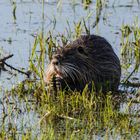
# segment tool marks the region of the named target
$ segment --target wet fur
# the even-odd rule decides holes
[[[81,36],[76,40],[70,43],[66,46],[56,51],[56,52],[53,56],[51,61],[47,69],[45,79],[48,84],[51,80],[52,75],[58,75],[57,79],[62,86],[62,88],[66,88],[66,84],[72,90],[82,91],[86,85],[86,83],[91,90],[92,86],[93,82],[96,90],[97,91],[102,90],[103,92],[112,91],[117,91],[120,80],[121,72],[120,62],[117,56],[114,52],[110,44],[102,37],[94,35],[83,35],[85,36]],[[56,66],[52,64],[56,61],[60,62],[58,63],[60,64]]]

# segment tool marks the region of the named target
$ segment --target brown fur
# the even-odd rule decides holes
[[[72,42],[58,50],[56,52],[53,56],[51,61],[46,71],[46,74],[45,79],[46,83],[50,83],[51,80],[53,76],[56,77],[57,81],[62,85],[62,89],[66,87],[66,85],[71,89],[73,90],[82,91],[86,85],[87,83],[90,89],[92,88],[92,83],[94,83],[96,91],[99,91],[101,88],[103,92],[112,91],[117,91],[120,80],[121,72],[120,62],[117,56],[114,52],[110,44],[102,37],[94,35],[83,35],[85,36],[81,36],[76,40]]]

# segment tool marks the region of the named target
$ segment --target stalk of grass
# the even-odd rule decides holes
[[[13,18],[15,24],[16,21],[16,12],[17,6],[16,5],[16,1],[13,1],[12,4],[13,9],[12,14],[13,12]]]
[[[123,61],[125,62],[123,66],[127,69],[129,69],[134,63],[134,69],[132,71],[124,81],[125,82],[127,82],[132,75],[137,71],[138,71],[140,64],[140,40],[139,42],[140,38],[140,29],[138,25],[138,21],[137,19],[134,23],[134,27],[133,25],[132,27],[127,25],[122,27],[122,47],[121,52]]]
[[[42,0],[42,18],[44,21],[44,8],[45,0]]]
[[[102,6],[102,0],[97,0],[96,3],[96,17],[95,21],[92,26],[92,28],[95,28],[98,24],[100,20],[101,12],[103,7]]]
[[[62,10],[63,0],[58,0],[57,3],[57,10],[61,13]]]

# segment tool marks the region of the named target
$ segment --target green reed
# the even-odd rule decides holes
[[[134,67],[132,71],[125,81],[127,81],[133,74],[133,73],[137,72],[140,66],[140,28],[138,24],[138,19],[136,19],[134,23],[135,24],[131,26],[127,25],[123,25],[122,28],[122,47],[121,51],[123,64],[125,64],[122,66],[126,69],[128,69],[133,66]]]
[[[12,11],[14,23],[16,22],[16,10],[17,8],[16,1],[14,0],[11,1],[12,5]]]

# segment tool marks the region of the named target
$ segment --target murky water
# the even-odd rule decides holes
[[[67,26],[67,21],[69,21],[71,27],[71,31],[74,32],[74,22],[78,22],[81,18],[86,18],[89,12],[89,10],[85,10],[78,0],[77,0],[75,6],[68,0],[63,1],[63,6],[58,8],[55,0],[51,1],[52,0],[46,0],[44,7],[44,11],[42,10],[43,4],[37,0],[31,1],[33,0],[16,0],[16,20],[13,14],[14,5],[11,0],[0,0],[0,48],[3,48],[3,50],[14,55],[14,56],[7,61],[7,63],[19,69],[24,68],[24,71],[28,71],[29,59],[34,41],[33,35],[38,34],[43,31],[45,36],[49,30],[53,31],[54,35],[60,34],[64,33]],[[112,45],[116,53],[120,58],[121,45],[120,47],[121,37],[121,33],[120,29],[123,24],[133,25],[134,21],[137,16],[140,20],[140,5],[138,5],[137,1],[127,0],[119,1],[121,0],[109,0],[106,7],[103,8],[100,21],[97,27],[93,29],[91,29],[91,33],[100,35],[106,38]],[[26,76],[20,74],[7,68],[8,71],[2,71],[0,77],[0,86],[3,90],[10,89],[14,85],[26,78]],[[30,122],[32,125],[37,119],[37,115],[34,111],[29,114],[24,114],[24,116],[20,115],[24,118],[20,118],[13,120],[20,122],[21,120],[24,122]],[[89,19],[89,24],[93,23],[95,19],[95,0],[90,6],[90,9],[93,13]],[[54,23],[57,24],[54,29]],[[2,107],[0,107],[0,115],[1,111]],[[2,97],[2,94],[0,94],[0,97]],[[43,18],[43,13],[45,14]],[[28,116],[26,119],[24,117]],[[24,106],[24,103],[21,104]],[[13,73],[9,73],[9,71]],[[29,120],[25,120],[28,118]],[[16,74],[16,76],[13,75]]]

